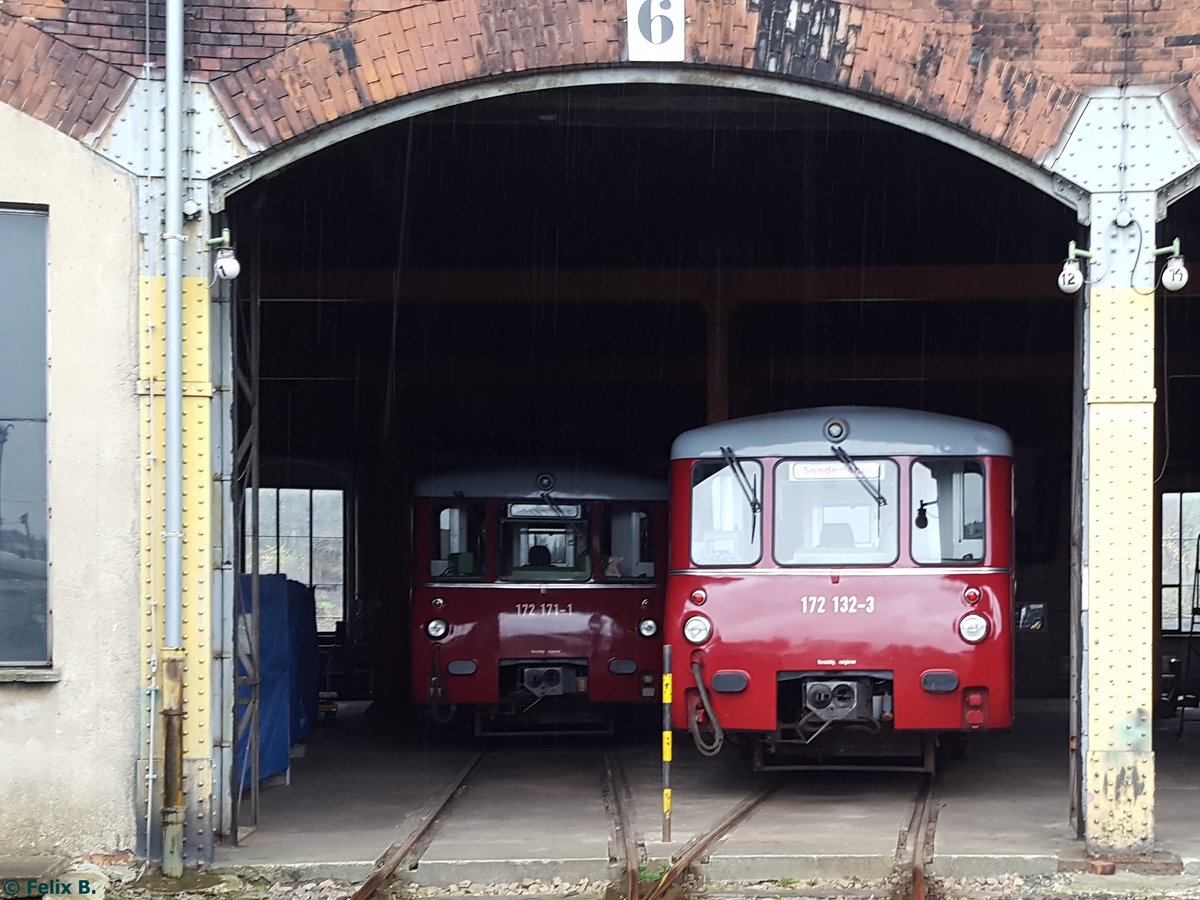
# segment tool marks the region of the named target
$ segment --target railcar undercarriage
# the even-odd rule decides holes
[[[939,743],[938,734],[930,732],[898,732],[889,727],[878,732],[870,733],[843,727],[826,731],[816,740],[807,743],[793,739],[786,728],[754,738],[752,746],[754,768],[759,771],[837,770],[910,771],[933,773],[936,769]]]

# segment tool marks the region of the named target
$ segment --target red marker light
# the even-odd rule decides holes
[[[979,602],[982,596],[980,589],[973,587],[967,587],[964,591],[964,599],[971,604],[975,604]]]
[[[697,605],[703,605],[707,599],[707,595],[704,589],[695,589],[690,596],[692,602]]]

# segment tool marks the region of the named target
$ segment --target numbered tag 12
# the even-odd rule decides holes
[[[685,0],[626,0],[628,55],[629,62],[655,61],[660,62],[683,62],[685,54],[684,38],[685,16]]]

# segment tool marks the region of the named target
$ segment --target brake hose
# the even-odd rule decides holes
[[[694,706],[689,707],[689,729],[692,735],[697,750],[704,756],[716,756],[722,748],[724,739],[724,733],[711,702],[703,677],[699,663],[694,661],[691,668],[699,693],[701,703],[712,724],[713,738],[711,743],[705,741],[701,734],[696,710]]]

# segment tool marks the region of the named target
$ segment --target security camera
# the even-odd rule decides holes
[[[1177,292],[1184,288],[1188,282],[1188,274],[1182,255],[1174,255],[1169,258],[1162,273],[1161,282],[1165,289],[1172,292]]]
[[[217,278],[227,281],[237,278],[240,273],[240,263],[236,257],[234,249],[230,247],[224,247],[217,250],[214,262],[214,270]]]
[[[1068,294],[1076,293],[1082,288],[1084,281],[1079,261],[1069,257],[1064,263],[1057,281],[1058,286],[1061,291]]]

